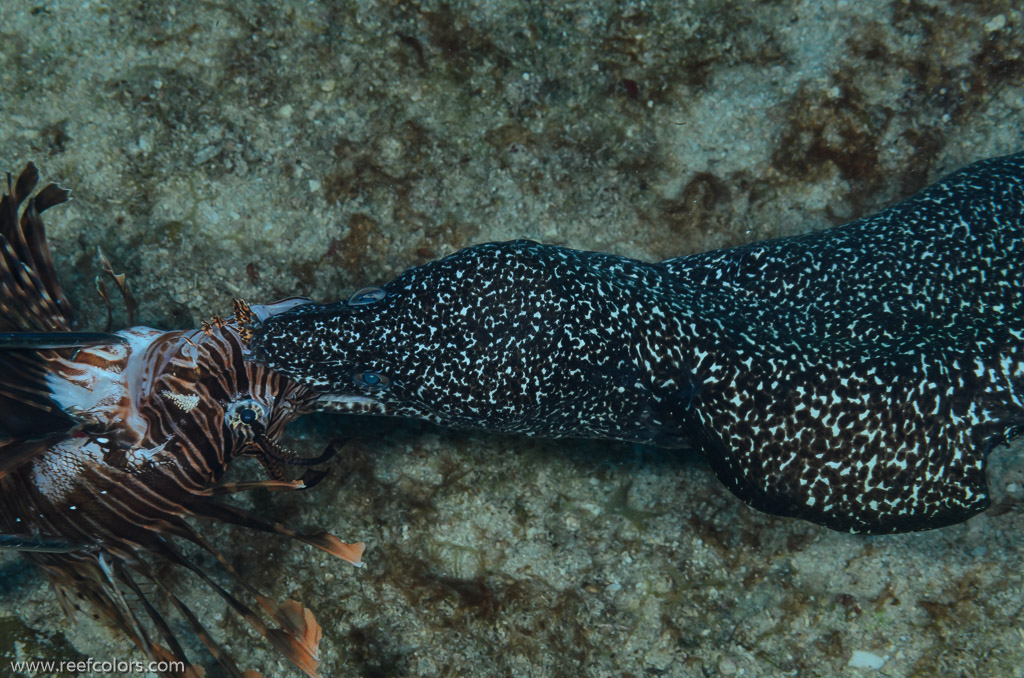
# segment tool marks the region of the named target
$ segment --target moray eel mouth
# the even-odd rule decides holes
[[[394,415],[394,408],[389,407],[381,400],[362,393],[326,393],[315,401],[314,407],[317,411],[343,413],[347,414]],[[256,341],[249,344],[249,356],[260,353],[262,344],[259,336],[262,326],[268,319],[288,312],[298,308],[300,312],[312,306],[311,300],[303,297],[291,297],[270,304],[250,305],[251,316],[243,328],[251,338],[254,332],[257,336]],[[387,389],[390,385],[390,379],[384,375],[372,372],[362,372],[354,375],[356,383],[368,391]],[[353,302],[350,298],[349,305],[363,305],[377,301],[378,297],[373,294],[378,288],[367,288],[356,293],[351,299],[369,299],[369,301]]]
[[[358,414],[379,415],[391,415],[389,408],[382,401],[360,394],[329,394],[320,397],[316,402],[319,411]]]

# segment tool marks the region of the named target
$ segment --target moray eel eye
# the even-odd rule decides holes
[[[376,287],[368,287],[359,290],[350,297],[346,303],[350,306],[359,306],[372,304],[382,300],[386,297],[386,293],[383,289]]]
[[[391,381],[387,376],[376,372],[368,372],[358,373],[355,377],[355,381],[357,385],[370,387],[376,389],[382,389],[390,385]]]

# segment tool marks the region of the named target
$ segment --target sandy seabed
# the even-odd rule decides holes
[[[11,171],[34,159],[45,178],[74,188],[74,202],[54,210],[47,223],[58,267],[86,326],[102,326],[105,314],[93,287],[97,245],[131,280],[145,325],[180,329],[229,311],[232,296],[262,302],[298,294],[329,301],[469,244],[521,237],[652,260],[827,227],[873,212],[970,161],[1024,149],[1024,13],[1012,2],[566,2],[553,9],[519,2],[107,2],[7,0],[0,7],[0,158]],[[621,444],[517,439],[375,420],[319,417],[294,428],[293,448],[314,449],[334,435],[349,437],[330,477],[309,494],[253,496],[248,502],[275,519],[367,542],[366,566],[358,570],[297,543],[211,526],[218,544],[259,589],[276,598],[296,597],[314,609],[324,629],[323,676],[642,676],[1023,675],[1022,591],[1024,467],[1012,450],[995,456],[989,478],[1000,509],[940,531],[888,537],[857,537],[755,513],[732,497],[697,458]],[[0,556],[0,658],[139,658],[125,638],[82,616],[69,626],[41,574],[7,553]],[[274,676],[299,674],[187,575],[167,571],[199,614],[244,666]],[[850,661],[885,661],[877,670],[850,667]],[[190,656],[203,665],[213,661],[193,643]]]

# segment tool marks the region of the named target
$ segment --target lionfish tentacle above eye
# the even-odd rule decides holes
[[[101,248],[97,247],[97,255],[100,262],[102,274],[110,278],[118,289],[128,314],[129,324],[134,325],[137,306],[137,302],[131,292],[127,282],[127,276],[123,273],[119,274],[115,272],[111,264]],[[112,306],[101,276],[98,275],[95,280],[96,287],[104,302],[107,310],[107,331],[109,331],[112,321]]]
[[[312,613],[294,600],[280,605],[254,589],[187,519],[212,520],[296,539],[359,566],[364,545],[348,544],[325,531],[305,535],[214,498],[254,489],[299,490],[315,484],[326,472],[314,466],[329,459],[329,452],[310,459],[285,449],[279,441],[287,424],[313,408],[315,392],[264,366],[249,361],[249,327],[255,320],[302,300],[252,307],[236,301],[234,317],[205,323],[202,330],[164,331],[138,326],[111,333],[76,332],[74,315],[54,272],[40,213],[68,198],[68,192],[51,184],[31,198],[39,173],[30,164],[0,199],[0,548],[19,551],[46,571],[68,615],[86,605],[98,611],[151,658],[186,661],[185,676],[201,677],[202,670],[191,665],[162,609],[179,614],[228,677],[251,678],[257,673],[243,670],[178,595],[157,562],[169,562],[203,582],[306,675],[316,677],[321,630]],[[253,456],[263,463],[272,479],[223,483],[227,465],[240,456]],[[247,605],[200,568],[190,555],[197,549],[210,555],[256,605]],[[104,258],[103,267],[130,301],[126,285]],[[301,479],[290,480],[285,472],[296,465],[305,471]]]

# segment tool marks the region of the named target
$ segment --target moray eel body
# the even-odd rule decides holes
[[[421,418],[440,425],[537,436],[609,438],[672,447],[695,446],[734,493],[758,510],[861,533],[888,533],[938,527],[966,519],[989,505],[984,460],[991,449],[1024,432],[1024,153],[975,163],[877,215],[819,232],[653,263],[523,241],[478,245],[406,272],[384,286],[339,304],[304,305],[267,319],[255,329],[254,357],[321,392],[322,409]]]

